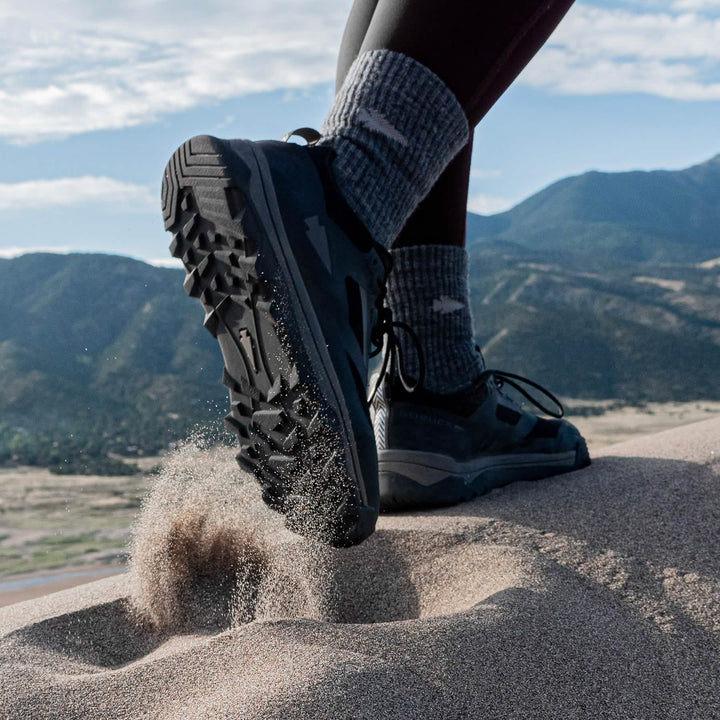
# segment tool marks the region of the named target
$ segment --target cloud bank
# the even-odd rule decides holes
[[[66,254],[72,251],[67,247],[37,246],[22,247],[16,246],[11,246],[9,247],[0,247],[0,259],[12,259],[26,254],[35,253],[45,253]]]
[[[184,0],[127,0],[121,3],[92,3],[87,0],[68,0],[62,4],[45,0],[11,0],[0,5],[0,136],[18,142],[57,138],[95,130],[119,129],[155,121],[165,114],[186,110],[214,101],[281,88],[298,89],[329,81],[333,76],[337,49],[349,3],[326,0],[315,3],[286,0],[263,3],[246,0],[209,0],[201,4]]]
[[[333,80],[337,51],[350,0],[275,0],[271,4],[247,0],[208,0],[201,4],[184,0],[127,0],[121,3],[94,3],[89,1],[9,0],[0,6],[0,138],[21,143],[62,137],[97,130],[119,129],[154,122],[165,115],[252,93],[280,89],[301,89]],[[629,1],[617,8],[599,2],[576,4],[549,43],[521,76],[519,82],[558,93],[583,94],[643,92],[681,100],[720,100],[720,0]]]
[[[578,4],[560,25],[548,44],[522,74],[520,81],[533,86],[546,88],[557,93],[587,95],[611,93],[645,93],[665,98],[696,101],[720,100],[720,20],[712,10],[720,4],[706,0],[679,0],[660,12],[635,12],[625,9],[608,9]]]
[[[484,215],[490,215],[506,211],[517,203],[508,198],[485,193],[476,193],[469,195],[467,205],[468,211]]]
[[[133,184],[102,176],[82,176],[72,178],[46,179],[34,180],[15,183],[0,183],[0,210],[22,210],[42,208],[79,206],[91,203],[109,203],[131,207],[135,210],[156,210],[159,202],[158,197],[146,186]]]

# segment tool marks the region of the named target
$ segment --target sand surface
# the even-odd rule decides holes
[[[127,547],[132,523],[138,515],[142,497],[146,495],[154,480],[153,469],[162,463],[162,457],[146,457],[133,459],[146,473],[134,476],[102,476],[56,475],[45,469],[34,467],[0,467],[0,607],[78,585],[100,577],[106,566],[114,566],[122,573],[127,561]],[[720,402],[698,401],[679,403],[648,403],[642,406],[628,406],[618,400],[588,400],[566,399],[565,403],[571,419],[582,432],[592,453],[608,445],[716,416],[720,418]]]
[[[578,428],[585,438],[592,453],[607,446],[645,435],[655,434],[665,430],[720,416],[720,402],[706,400],[687,402],[667,402],[663,403],[649,402],[641,406],[626,405],[618,400],[571,400],[565,400],[565,408],[569,418]],[[593,409],[594,414],[582,416],[583,409]]]
[[[293,536],[261,505],[255,485],[239,475],[230,452],[186,448],[168,459],[136,527],[131,572],[0,610],[0,716],[4,718],[246,718],[250,719],[471,718],[720,718],[720,418],[605,448],[587,470],[535,483],[518,483],[469,503],[440,511],[382,517],[377,533],[358,549],[334,551]]]

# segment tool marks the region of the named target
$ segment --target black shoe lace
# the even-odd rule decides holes
[[[370,341],[374,348],[370,353],[371,359],[384,351],[382,364],[374,387],[367,401],[371,405],[378,391],[388,372],[392,378],[397,377],[407,392],[413,392],[422,387],[425,375],[425,362],[419,338],[408,324],[393,319],[392,310],[384,303],[387,291],[387,279],[392,267],[392,256],[385,255],[385,276],[375,303],[378,314],[378,318],[371,331]],[[402,347],[398,340],[396,330],[404,331],[412,342],[414,346],[418,362],[418,377],[414,380],[409,378],[406,372]]]
[[[386,289],[386,281],[392,266],[392,258],[387,256],[385,277],[375,304],[378,312],[378,319],[371,331],[371,342],[375,349],[370,354],[371,359],[384,351],[383,361],[373,389],[367,401],[370,406],[389,371],[391,378],[397,378],[408,393],[422,388],[426,371],[424,357],[420,341],[417,335],[407,323],[394,320],[391,309],[385,305]],[[564,415],[564,407],[556,396],[538,383],[523,376],[497,369],[484,369],[478,379],[478,383],[485,381],[491,377],[500,391],[506,385],[511,387],[542,412],[554,418],[561,419]],[[410,380],[406,372],[402,347],[397,338],[397,330],[404,331],[413,343],[418,362],[418,379]],[[555,405],[557,410],[549,408],[523,387],[520,383],[533,388],[541,393]],[[482,354],[478,346],[477,351],[482,359]]]
[[[379,310],[379,318],[371,333],[371,341],[375,348],[370,354],[371,359],[385,350],[381,367],[375,386],[368,400],[368,404],[372,404],[380,386],[389,371],[391,377],[397,377],[407,392],[413,392],[422,386],[425,373],[425,365],[419,339],[410,326],[403,322],[393,320],[390,308],[386,306]],[[402,348],[397,338],[396,330],[401,330],[407,334],[414,344],[418,360],[418,378],[414,380],[407,377]]]
[[[529,379],[519,375],[495,369],[485,369],[480,376],[480,380],[485,380],[491,376],[500,390],[506,384],[513,388],[536,407],[549,416],[559,419],[564,416],[564,408],[558,398],[539,384]],[[556,405],[558,409],[557,411],[549,409],[541,402],[519,384],[520,382],[534,388],[539,391]]]

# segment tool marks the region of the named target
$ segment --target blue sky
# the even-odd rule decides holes
[[[158,200],[160,179],[166,160],[178,144],[194,134],[208,133],[228,137],[275,138],[300,125],[319,125],[331,101],[336,53],[350,1],[342,0],[275,0],[271,3],[246,0],[174,0],[64,0],[4,0],[0,8],[0,258],[39,248],[120,253],[160,263],[168,259]],[[486,213],[503,210],[558,178],[592,169],[609,171],[686,167],[720,154],[720,0],[629,0],[613,2],[577,2],[546,46],[477,128],[469,209]]]

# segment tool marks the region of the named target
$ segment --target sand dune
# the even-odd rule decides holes
[[[240,476],[230,453],[186,448],[168,460],[136,526],[131,573],[0,610],[0,715],[4,718],[336,718],[720,718],[720,418],[606,448],[588,470],[545,481],[514,485],[469,503],[441,511],[382,517],[378,532],[360,547],[344,551],[327,549],[291,535],[261,503],[254,484]]]

